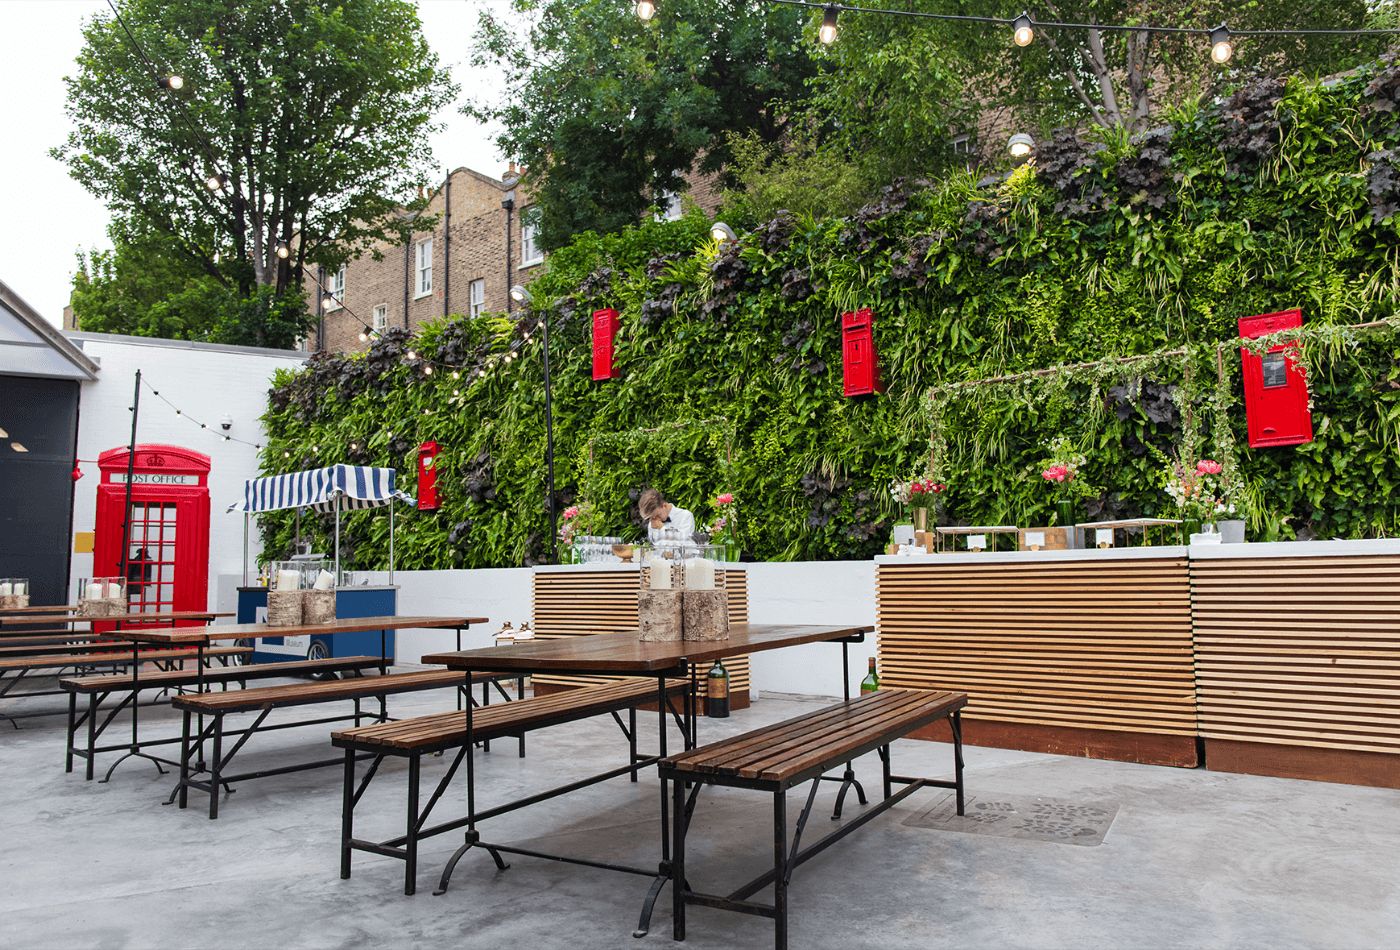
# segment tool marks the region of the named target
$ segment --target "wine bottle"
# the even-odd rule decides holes
[[[860,690],[862,694],[875,692],[879,689],[880,682],[876,664],[876,658],[873,656],[868,659],[868,672],[866,676],[862,681],[860,685]]]
[[[709,671],[707,677],[707,689],[705,705],[705,713],[708,718],[728,718],[730,713],[729,684],[729,675],[721,660],[717,659]]]

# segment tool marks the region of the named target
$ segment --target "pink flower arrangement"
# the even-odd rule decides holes
[[[1206,475],[1219,475],[1223,470],[1223,466],[1217,461],[1209,459],[1202,459],[1197,462],[1196,467],[1197,474]]]
[[[580,507],[576,505],[565,508],[562,516],[567,520],[571,520],[578,517],[580,513]]]
[[[937,497],[947,490],[946,484],[934,481],[931,477],[916,478],[904,482],[896,480],[891,486],[891,496],[900,504],[916,507],[933,507],[938,501]]]
[[[716,516],[706,529],[715,544],[724,544],[730,542],[737,542],[738,506],[734,494],[730,492],[721,492],[714,498]]]
[[[558,529],[558,536],[561,542],[566,545],[572,545],[575,536],[583,529],[583,524],[591,510],[589,503],[585,501],[578,504],[566,507],[562,513],[563,520]]]
[[[1062,464],[1057,464],[1049,467],[1041,472],[1042,479],[1058,483],[1062,483],[1073,480],[1074,474],[1068,467]]]
[[[726,492],[718,495],[715,501],[716,505],[724,506],[731,505],[734,501],[734,494]]]

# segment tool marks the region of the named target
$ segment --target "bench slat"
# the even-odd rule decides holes
[[[483,740],[497,738],[628,707],[657,697],[657,685],[654,679],[635,677],[604,684],[576,688],[512,702],[475,708],[473,715],[473,737]],[[461,745],[466,741],[465,712],[455,710],[396,722],[381,723],[338,731],[332,734],[332,743],[339,747],[385,752],[420,752]],[[669,695],[683,694],[689,685],[681,680],[668,680],[665,686]]]
[[[0,671],[66,668],[76,666],[129,665],[132,661],[132,655],[130,651],[120,653],[72,655],[45,655],[22,657],[11,657],[0,659]],[[163,650],[146,650],[139,653],[139,660],[146,661],[184,659],[195,659],[197,655],[192,648]],[[204,650],[204,657],[211,658],[248,655],[254,651],[250,647],[218,647]]]
[[[379,657],[365,655],[347,657],[254,664],[203,671],[202,682],[211,684],[242,680],[305,675],[314,673],[343,672],[377,668],[381,662]],[[63,689],[76,692],[109,692],[132,689],[134,679],[130,674],[110,675],[102,675],[61,678],[58,685]],[[193,669],[144,673],[134,680],[143,688],[196,685],[202,680]]]
[[[428,670],[323,682],[267,686],[229,692],[177,696],[172,699],[173,706],[207,714],[251,711],[388,694],[457,686],[464,684],[464,673],[447,670]],[[496,678],[490,675],[473,676],[473,682]]]
[[[782,784],[804,774],[826,771],[883,738],[897,738],[966,706],[967,696],[957,692],[887,689],[718,742],[664,760],[663,768],[685,773],[721,775]]]

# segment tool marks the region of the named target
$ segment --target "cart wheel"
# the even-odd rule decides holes
[[[322,660],[330,658],[330,654],[324,642],[319,640],[312,640],[307,655],[307,660]],[[312,676],[313,679],[322,680],[327,680],[336,678],[334,673],[317,673]]]
[[[236,666],[246,665],[244,664],[251,662],[251,654],[245,655],[234,655],[229,658],[230,664]],[[234,641],[234,646],[241,648],[255,649],[255,640],[245,638]]]

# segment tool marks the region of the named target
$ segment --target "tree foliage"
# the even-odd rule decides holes
[[[249,300],[261,286],[281,294],[300,284],[304,266],[319,264],[334,268],[353,254],[399,231],[399,209],[429,169],[432,117],[456,92],[422,36],[415,8],[409,0],[252,0],[235,4],[222,0],[124,0],[120,18],[99,14],[86,25],[76,73],[68,79],[67,112],[74,128],[65,144],[53,150],[78,181],[104,201],[129,232],[161,240],[163,253]],[[156,74],[178,74],[185,82],[180,91],[158,88]],[[204,183],[213,173],[227,176],[224,188],[211,192]],[[118,250],[118,262],[148,246],[143,243]],[[287,260],[275,254],[279,242],[292,249]]]
[[[949,487],[945,520],[967,524],[1049,524],[1054,498],[1039,476],[1049,443],[1060,436],[1086,456],[1084,518],[1171,514],[1162,459],[1179,448],[1237,453],[1241,493],[1255,538],[1394,536],[1400,529],[1400,340],[1394,330],[1400,296],[1400,188],[1387,155],[1400,146],[1395,107],[1400,68],[1385,62],[1328,87],[1303,80],[1253,84],[1216,104],[1177,113],[1160,136],[1058,136],[1055,152],[999,181],[979,183],[971,174],[887,186],[853,214],[833,219],[780,213],[721,249],[707,239],[703,215],[580,237],[555,253],[530,289],[551,314],[559,500],[590,500],[605,534],[631,531],[633,493],[651,483],[705,517],[716,492],[733,491],[744,508],[743,546],[759,558],[864,558],[882,549],[897,514],[887,486],[933,465]],[[362,356],[325,358],[278,378],[267,415],[267,474],[341,460],[411,469],[419,440],[438,440],[442,509],[404,518],[398,563],[430,569],[528,564],[546,551],[542,373],[537,349],[471,383],[405,365],[406,348],[459,365],[464,380],[523,331],[511,318],[456,319],[428,327],[415,339],[393,335]],[[1322,335],[1306,345],[1316,440],[1299,448],[1246,449],[1237,354],[1224,348],[1225,386],[1216,384],[1215,346],[1234,339],[1238,317],[1297,307]],[[842,398],[840,313],[870,305],[887,393],[856,399]],[[931,402],[929,391],[991,376],[1129,354],[1158,354],[1128,370],[1053,374],[1017,384],[980,386]],[[590,377],[589,313],[608,305],[622,314],[615,352],[622,378],[597,384]],[[355,515],[344,535],[356,566],[378,567],[387,553],[386,521]],[[268,551],[284,549],[289,523],[269,518]],[[1345,326],[1385,318],[1389,327],[1355,334]]]
[[[778,139],[785,125],[786,112],[815,68],[801,36],[802,11],[762,0],[666,0],[650,23],[638,20],[630,4],[611,0],[515,0],[511,16],[530,20],[527,35],[518,39],[510,22],[485,14],[476,52],[477,62],[503,69],[508,87],[502,102],[475,102],[467,111],[478,119],[505,124],[499,147],[524,164],[539,206],[542,245],[551,250],[584,230],[610,231],[632,224],[664,193],[683,188],[682,174],[694,168],[713,172],[724,166],[730,154],[726,134],[752,132],[767,143]]]

